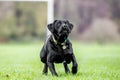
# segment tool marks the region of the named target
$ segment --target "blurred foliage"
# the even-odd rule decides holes
[[[112,12],[113,18],[119,18],[120,20],[120,0],[108,0],[106,1],[110,4]]]
[[[1,9],[0,7],[0,13],[1,13],[0,15],[1,17],[1,14],[5,14],[7,15],[3,15],[2,18],[0,17],[0,40],[11,39],[17,40],[18,38],[18,40],[31,39],[34,37],[35,38],[40,38],[40,36],[42,36],[46,34],[46,30],[47,16],[47,3],[45,2],[0,2],[1,6],[0,4]],[[2,10],[6,10],[6,12],[2,12]],[[45,39],[45,36],[44,37]]]
[[[82,41],[91,41],[103,43],[106,42],[120,42],[120,0],[87,0],[55,0],[54,10],[55,18],[56,19],[68,19],[73,25],[74,23],[74,29],[73,29],[71,38]]]
[[[74,28],[70,37],[71,38],[76,40],[91,41],[105,42],[110,41],[120,41],[120,0],[92,0],[94,1],[86,0],[54,0],[54,15],[55,19],[68,19],[74,26]],[[47,14],[47,2],[27,2],[29,1],[21,2],[9,2],[5,1],[7,2],[0,2],[0,41],[7,41],[11,39],[14,40],[21,40],[40,39],[44,39],[46,34]],[[104,33],[103,31],[104,29]]]

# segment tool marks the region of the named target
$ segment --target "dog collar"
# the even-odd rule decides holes
[[[56,41],[53,35],[52,37],[55,44],[58,44],[57,39]],[[66,43],[68,39],[64,39],[66,40],[62,43],[60,44],[63,46],[65,46],[65,42]]]

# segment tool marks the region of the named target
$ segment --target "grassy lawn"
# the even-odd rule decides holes
[[[16,43],[6,44],[0,44],[0,80],[120,80],[120,44],[108,44],[104,45],[92,44],[83,44],[75,42],[74,41],[73,46],[75,55],[79,66],[77,75],[68,74],[65,74],[64,69],[62,64],[55,64],[57,73],[58,73],[59,77],[53,77],[49,71],[48,76],[42,75],[43,64],[40,61],[39,57],[39,53],[42,46],[42,43],[26,44],[20,44]],[[72,65],[70,64],[70,66],[69,64],[70,70]]]

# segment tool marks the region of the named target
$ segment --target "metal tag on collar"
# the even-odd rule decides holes
[[[65,49],[68,47],[65,45],[67,41],[67,40],[66,38],[63,44],[62,42],[63,47],[61,48]]]
[[[66,43],[62,43],[60,44],[64,46],[65,44]]]
[[[66,45],[62,45],[64,46],[61,48],[66,49],[67,48]]]

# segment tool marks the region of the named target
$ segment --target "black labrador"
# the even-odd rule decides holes
[[[78,65],[76,61],[76,59],[73,52],[72,45],[68,38],[69,34],[71,31],[73,27],[73,25],[67,20],[55,20],[55,21],[47,26],[51,33],[52,33],[47,39],[40,53],[40,57],[41,61],[45,64],[44,65],[43,73],[46,74],[48,73],[48,66],[50,70],[50,71],[52,74],[53,75],[58,76],[58,75],[55,69],[54,64],[55,63],[62,63],[62,61],[65,69],[66,74],[67,73],[71,72],[70,71],[67,64],[69,64],[72,60],[72,73],[75,74],[77,73],[77,69]]]

